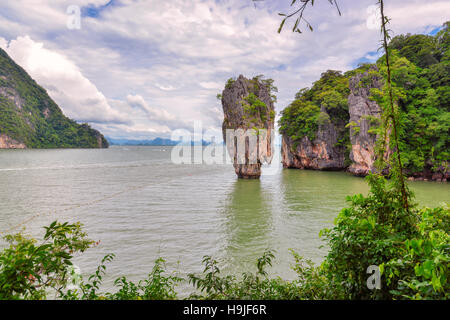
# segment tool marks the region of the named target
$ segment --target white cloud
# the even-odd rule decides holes
[[[157,83],[155,85],[160,89],[164,91],[172,91],[176,89],[175,87],[171,86],[164,86]]]
[[[222,88],[223,86],[224,85],[218,82],[199,82],[200,86],[206,89],[214,89],[218,90]]]
[[[144,99],[141,95],[127,95],[126,99],[129,106],[143,110],[147,116],[147,120],[169,128],[169,130],[174,129],[185,128],[189,128],[190,124],[182,120],[165,110],[161,108],[155,108],[150,106]]]
[[[174,121],[176,118],[172,115],[167,112],[167,111],[150,107],[141,95],[128,95],[127,97],[127,101],[130,106],[139,108],[143,110],[152,118],[151,120]]]
[[[76,120],[90,122],[125,122],[126,116],[111,108],[103,94],[97,90],[94,84],[84,77],[77,66],[71,61],[62,55],[44,48],[43,43],[34,42],[30,37],[25,36],[9,42],[9,45],[3,38],[0,42],[2,47],[10,56],[13,60],[24,68],[30,75],[34,79],[45,88],[50,96],[61,108],[66,115]]]
[[[290,1],[263,1],[254,6],[251,0],[205,0],[201,1],[117,0],[111,5],[101,9],[108,0],[71,0],[69,4],[98,6],[97,17],[83,17],[81,30],[71,31],[66,28],[66,3],[47,0],[3,1],[0,5],[0,35],[10,40],[29,35],[31,39],[45,43],[45,47],[34,49],[38,52],[45,50],[64,57],[69,63],[66,80],[61,61],[54,66],[49,63],[50,55],[42,58],[45,63],[37,68],[43,84],[68,113],[89,115],[89,109],[79,103],[84,101],[96,104],[96,109],[107,110],[92,116],[102,121],[100,115],[117,113],[112,119],[120,120],[125,113],[129,124],[97,124],[107,135],[133,137],[169,133],[174,129],[187,126],[195,120],[202,120],[205,127],[220,127],[222,112],[216,97],[228,78],[243,74],[249,77],[262,73],[274,80],[279,89],[277,111],[286,106],[300,88],[311,85],[326,69],[349,70],[360,58],[374,59],[379,43],[379,31],[367,28],[368,7],[375,4],[375,0],[350,1],[346,0],[339,1],[343,16],[339,16],[327,1],[319,1],[305,13],[316,30],[312,33],[305,30],[301,36],[291,32],[289,22],[281,35],[276,32],[281,19],[276,12],[289,10]],[[386,2],[386,12],[392,20],[390,27],[398,34],[424,32],[442,24],[448,17],[450,2],[438,0],[423,1],[415,0],[398,0]]]
[[[3,50],[7,49],[8,44],[8,40],[7,42],[6,39],[0,37],[0,48],[5,49]]]

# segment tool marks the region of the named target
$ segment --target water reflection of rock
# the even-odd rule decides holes
[[[270,202],[271,195],[261,187],[261,180],[242,180],[240,179],[235,182],[225,205],[224,211],[226,215],[225,223],[225,227],[228,239],[224,254],[227,260],[225,262],[226,266],[230,266],[231,270],[234,274],[252,270],[254,269],[256,260],[266,249],[271,248],[273,224],[272,213]]]

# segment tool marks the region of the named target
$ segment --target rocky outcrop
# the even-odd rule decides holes
[[[381,109],[378,104],[369,98],[371,88],[381,88],[383,84],[376,72],[376,65],[363,73],[359,73],[349,79],[349,85],[350,93],[348,97],[348,121],[331,120],[333,116],[328,114],[322,106],[319,118],[318,130],[315,135],[316,138],[312,141],[306,136],[299,141],[295,142],[287,136],[283,136],[282,154],[284,167],[291,168],[322,170],[346,170],[358,176],[364,176],[376,170],[374,163],[376,158],[375,151],[375,145],[377,137],[373,130],[379,123]],[[349,136],[346,141],[352,146],[347,155],[348,149],[338,142],[343,140],[345,130]]]
[[[227,146],[227,150],[233,162],[235,171],[239,178],[248,179],[258,179],[261,174],[261,165],[264,163],[270,163],[273,155],[273,140],[275,112],[271,92],[270,85],[265,81],[258,78],[248,79],[241,75],[235,80],[229,80],[222,94],[222,102],[224,117],[222,128],[224,140]]]
[[[376,171],[374,164],[376,159],[375,150],[375,143],[377,138],[376,134],[370,131],[378,124],[381,113],[381,108],[377,103],[369,99],[370,95],[370,88],[376,88],[381,89],[383,84],[381,79],[376,76],[371,76],[370,73],[371,70],[377,70],[374,65],[370,70],[354,76],[349,81],[350,94],[348,100],[350,120],[349,124],[351,145],[352,145],[350,156],[352,163],[348,169],[352,173],[359,176],[363,176]]]
[[[445,182],[450,181],[450,166],[440,166],[432,170],[432,165],[431,163],[427,163],[427,167],[421,172],[410,174],[407,171],[406,174],[409,175],[408,181],[428,181]]]
[[[380,76],[376,66],[371,66],[367,71],[354,74],[349,80],[348,113],[348,123],[333,119],[322,106],[318,122],[318,129],[312,142],[306,135],[301,140],[293,141],[288,135],[283,135],[282,142],[282,160],[284,168],[291,168],[321,170],[346,170],[358,176],[363,176],[379,171],[375,166],[376,155],[375,151],[377,142],[381,138],[376,134],[376,129],[380,124],[382,110],[376,102],[370,99],[372,88],[381,89],[383,85],[383,80]],[[404,170],[410,181],[432,181],[445,182],[450,180],[450,167],[445,165],[435,168],[431,162],[427,161],[424,169],[420,172],[412,173]],[[348,156],[346,148],[340,145],[345,129],[349,135],[347,142],[350,150]],[[392,150],[387,150],[383,156],[387,161],[391,154]],[[389,168],[383,168],[383,174],[388,174]],[[386,146],[389,146],[389,141],[385,141]]]
[[[0,149],[24,149],[26,148],[25,144],[13,139],[9,137],[5,134],[0,134]]]
[[[312,142],[306,135],[300,142],[295,142],[289,137],[283,135],[282,144],[282,163],[285,168],[310,169],[317,170],[341,170],[345,169],[345,149],[338,145],[338,137],[340,132],[345,129],[345,123],[340,123],[335,124],[331,122],[330,117],[323,106],[321,111],[319,127],[315,138]]]
[[[19,109],[22,109],[23,103],[24,105],[24,101],[20,96],[20,95],[15,89],[11,88],[0,87],[0,95],[13,102],[15,106]],[[6,81],[10,80],[6,77],[5,76],[1,77],[2,80]]]

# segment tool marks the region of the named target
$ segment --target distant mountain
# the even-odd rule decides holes
[[[0,49],[0,149],[9,148],[108,148],[108,143],[101,133],[86,124],[79,124],[65,116],[59,107],[48,95],[45,89],[40,86],[28,75],[26,71],[14,62],[4,50]]]
[[[110,145],[117,145],[124,146],[122,145],[131,146],[173,146],[177,145],[181,142],[179,141],[174,141],[170,139],[160,138],[159,137],[152,140],[139,140],[119,139],[107,138],[108,141]],[[210,144],[210,142],[204,141],[202,141],[202,145],[205,146]],[[191,143],[191,145],[195,145],[200,144],[200,141],[196,141]]]

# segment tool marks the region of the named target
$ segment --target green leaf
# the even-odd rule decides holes
[[[297,27],[299,22],[299,18],[297,18],[297,19],[292,30],[294,32]]]
[[[282,33],[281,32],[286,20],[286,19],[287,18],[283,19],[278,30],[278,33]]]

